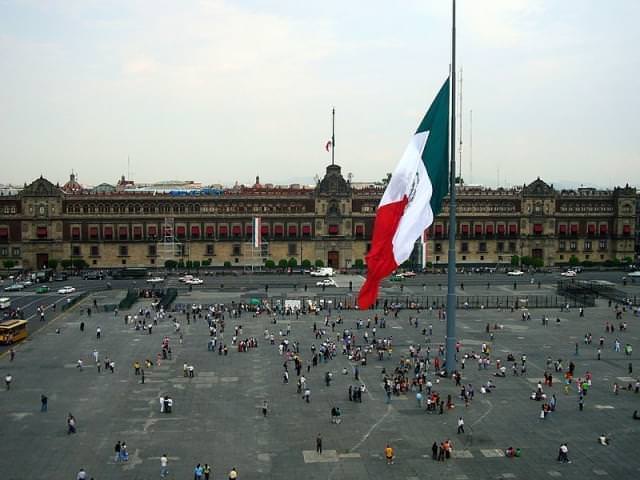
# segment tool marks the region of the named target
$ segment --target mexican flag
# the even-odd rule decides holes
[[[399,163],[395,169],[378,207],[374,226],[372,243],[370,251],[366,258],[368,272],[366,280],[359,293],[358,304],[362,310],[371,306],[377,298],[380,282],[410,257],[416,241],[432,223],[434,218],[440,211],[443,197],[448,193],[449,173],[448,147],[449,143],[449,79],[447,79],[436,97],[409,143]]]

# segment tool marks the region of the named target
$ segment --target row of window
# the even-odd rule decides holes
[[[471,225],[467,223],[460,223],[458,233],[464,236],[468,236],[472,233],[477,236],[486,235],[493,235],[496,231],[498,235],[516,235],[518,234],[518,224],[514,223],[505,224],[499,223],[494,227],[493,223],[484,224],[478,223]],[[609,228],[607,223],[587,223],[585,232],[589,235],[594,235],[598,234],[602,236],[608,235]],[[558,235],[576,235],[580,234],[580,225],[577,223],[559,223],[557,229]],[[438,237],[444,235],[445,231],[445,224],[437,223],[430,229],[429,234]],[[536,223],[532,225],[532,234],[541,236],[544,232],[544,225],[541,223]],[[622,233],[625,237],[631,235],[631,225],[625,224],[622,229]]]
[[[243,256],[243,251],[242,244],[232,244],[231,256]],[[118,257],[129,257],[129,245],[118,245]],[[100,245],[91,245],[89,248],[89,257],[100,257]],[[288,243],[288,256],[294,256],[298,255],[298,243]],[[81,245],[73,245],[71,249],[71,256],[80,258],[83,254]],[[156,245],[147,245],[147,256],[155,258],[158,254]],[[205,246],[205,256],[215,256],[215,244],[211,243]],[[179,257],[186,255],[186,250],[184,245],[176,245],[175,255]],[[261,248],[260,255],[265,258],[270,254],[266,245]],[[7,247],[0,249],[0,256],[6,256]],[[20,248],[14,248],[14,256],[20,256]]]
[[[20,247],[14,247],[10,249],[9,247],[0,247],[0,257],[8,257],[10,252],[11,252],[11,256],[16,257],[20,257],[21,253],[21,251]]]
[[[199,213],[255,213],[259,214],[266,213],[303,213],[307,211],[303,204],[288,203],[272,205],[267,204],[251,205],[220,204],[216,205],[184,204],[100,204],[96,205],[92,204],[85,205],[77,204],[73,204],[65,206],[65,212],[69,214],[87,214],[102,213],[106,214],[115,213],[140,214],[156,214],[171,213],[176,214]]]
[[[516,253],[516,242],[496,242],[496,251],[500,253],[507,251],[512,253]],[[583,243],[583,251],[593,251],[593,245],[591,240],[585,240]],[[487,242],[478,242],[478,247],[477,251],[480,253],[487,252]],[[608,241],[605,239],[601,239],[598,243],[599,250],[607,250],[608,246]],[[460,242],[460,252],[465,253],[469,252],[469,242]],[[561,239],[558,244],[558,251],[567,251],[567,242]],[[570,241],[568,245],[570,251],[578,251],[578,241]],[[443,250],[443,243],[434,243],[434,251],[440,254]],[[504,249],[506,245],[507,250]]]

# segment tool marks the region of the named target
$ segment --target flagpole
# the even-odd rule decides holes
[[[332,134],[331,145],[332,161],[332,165],[334,165],[335,142],[335,108],[333,108],[332,111]]]
[[[456,309],[457,305],[456,290],[456,232],[457,228],[456,213],[456,176],[455,153],[456,149],[455,124],[456,86],[456,15],[455,0],[452,0],[452,45],[451,78],[450,84],[451,90],[450,143],[450,179],[449,222],[448,275],[447,303],[446,352],[446,370],[449,375],[456,370]]]

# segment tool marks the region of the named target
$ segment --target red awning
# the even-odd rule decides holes
[[[297,226],[293,225],[290,225],[288,228],[288,232],[290,236],[296,236],[297,234]]]
[[[492,235],[494,230],[494,228],[493,224],[487,224],[486,227],[486,232],[488,235]]]
[[[251,225],[246,225],[245,228],[245,233],[247,236],[251,236],[253,233],[253,226]]]
[[[356,235],[363,235],[364,233],[364,226],[362,225],[356,225],[355,230]]]
[[[199,237],[200,235],[200,227],[197,225],[192,225],[191,228],[191,236],[194,237]]]
[[[329,225],[328,229],[328,233],[331,234],[338,234],[339,228],[338,230],[338,225]]]
[[[215,231],[214,226],[208,225],[205,228],[205,233],[207,237],[213,237],[215,233]]]
[[[571,224],[570,226],[570,230],[572,234],[577,234],[578,232],[578,225],[576,224]]]
[[[141,236],[142,234],[142,227],[138,226],[134,226],[133,228],[133,232],[135,236]]]
[[[37,232],[37,236],[42,237],[44,236],[45,238],[47,235],[47,227],[37,227],[36,234]]]
[[[463,234],[468,234],[469,230],[469,226],[468,224],[465,224],[461,225],[461,230]]]
[[[267,225],[262,225],[261,228],[261,235],[263,236],[267,236],[269,233],[269,226]]]
[[[602,235],[606,235],[608,232],[608,226],[607,224],[604,224],[600,225],[600,234]]]
[[[80,228],[78,227],[73,227],[71,230],[71,232],[72,236],[79,237],[80,235]]]
[[[274,231],[276,235],[280,235],[284,233],[283,232],[284,230],[282,225],[276,225],[274,229]]]
[[[302,228],[302,234],[305,235],[310,235],[311,233],[311,226],[309,225],[303,225]]]
[[[5,227],[0,227],[0,238],[8,238],[9,233],[9,229]]]
[[[509,227],[509,232],[510,234],[514,234],[517,233],[517,225],[515,224],[510,224]]]
[[[220,225],[218,229],[220,237],[221,236],[226,236],[228,232],[228,227],[225,225]]]
[[[119,236],[127,236],[128,232],[128,231],[127,227],[119,227],[118,233],[119,231]]]
[[[588,234],[594,234],[596,230],[596,225],[594,224],[588,224],[587,229]]]
[[[498,233],[500,234],[504,234],[505,232],[505,225],[503,224],[499,224],[497,227]]]
[[[623,234],[625,235],[629,235],[631,232],[631,226],[627,224],[625,225],[623,225]]]
[[[483,230],[483,226],[481,224],[477,224],[474,226],[475,230],[475,234],[477,235],[481,235]]]
[[[541,224],[534,224],[533,230],[535,234],[541,234],[543,231],[543,225]]]
[[[104,235],[107,236],[112,236],[113,234],[113,228],[109,226],[105,226],[107,227],[104,227]]]
[[[565,234],[567,230],[567,225],[565,224],[560,224],[559,227],[559,233],[561,234]]]
[[[157,235],[157,231],[156,226],[149,226],[148,229],[148,235],[152,236],[156,236]]]
[[[443,225],[441,224],[436,224],[435,229],[435,234],[437,235],[441,235],[443,232]]]
[[[236,225],[235,224],[232,228],[232,233],[234,236],[238,236],[241,235],[241,227]]]
[[[186,227],[181,225],[176,227],[176,234],[179,236],[185,236],[186,232]]]

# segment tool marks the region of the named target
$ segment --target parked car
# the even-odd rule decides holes
[[[4,291],[10,292],[17,291],[21,291],[24,289],[24,285],[15,283],[4,288]]]
[[[185,283],[189,285],[200,285],[204,283],[204,280],[203,280],[199,278],[193,278],[185,280]]]
[[[103,272],[99,271],[89,271],[91,272],[86,272],[83,276],[84,281],[85,280],[103,280],[104,276]]]
[[[68,275],[65,273],[58,273],[58,274],[54,276],[53,280],[57,282],[60,282],[65,281],[68,279]]]
[[[146,282],[154,284],[156,283],[160,283],[164,282],[165,279],[161,277],[154,277],[147,279]]]
[[[316,282],[316,286],[336,286],[336,284],[334,280],[330,278],[327,278]]]
[[[47,293],[50,291],[50,287],[46,285],[41,285],[36,289],[36,293],[40,294]]]
[[[577,273],[573,270],[568,270],[564,272],[563,272],[560,274],[561,276],[571,278],[576,277]]]
[[[58,293],[61,294],[69,294],[74,292],[77,290],[73,287],[69,286],[65,286],[58,290]]]

